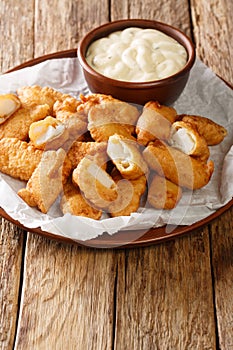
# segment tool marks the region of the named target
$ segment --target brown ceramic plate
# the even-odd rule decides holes
[[[233,198],[231,201],[206,218],[188,226],[178,226],[174,228],[170,226],[165,226],[158,228],[152,228],[146,231],[120,231],[111,236],[107,234],[104,234],[97,238],[87,241],[75,241],[69,238],[43,231],[39,228],[29,228],[24,226],[10,216],[0,207],[0,215],[9,221],[27,231],[60,241],[70,243],[75,242],[80,245],[99,248],[111,248],[134,247],[145,246],[158,243],[164,241],[189,233],[209,223],[213,220],[217,218],[227,210],[230,209],[233,204]],[[50,54],[30,60],[8,71],[10,72],[35,65],[49,59],[60,58],[77,57],[77,49],[71,49],[69,50],[63,51]]]

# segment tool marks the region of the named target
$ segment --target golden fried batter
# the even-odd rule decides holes
[[[104,101],[97,105],[91,107],[88,113],[88,129],[92,137],[96,141],[107,141],[110,136],[116,133],[125,137],[132,139],[134,139],[133,134],[135,130],[135,124],[138,118],[139,114],[137,108],[127,103],[113,99],[112,101]]]
[[[141,196],[142,196],[146,189],[146,177],[147,176],[143,175],[134,180],[130,180],[124,179],[118,171],[113,171],[112,176],[114,180],[117,184],[117,190],[118,196],[116,200],[111,203],[108,208],[109,213],[112,217],[123,216],[127,216],[134,212],[138,210],[140,203]]]
[[[67,155],[70,160],[72,164],[72,168],[75,169],[81,160],[81,159],[88,155],[89,156],[100,166],[105,169],[108,160],[107,151],[106,153],[107,147],[107,143],[105,142],[90,142],[74,141],[72,145],[67,154]]]
[[[42,105],[36,105],[28,107],[22,107],[17,110],[10,118],[0,125],[0,140],[4,137],[8,137],[17,138],[24,141],[27,140],[30,126],[32,123],[44,119],[49,113],[49,107],[46,103]]]
[[[40,162],[38,166],[33,173],[27,184],[26,188],[24,188],[18,191],[18,195],[29,205],[38,207],[42,213],[47,213],[52,204],[54,203],[62,189],[62,172],[63,164],[66,154],[63,149],[60,149],[56,151],[51,150],[44,152]]]
[[[37,149],[32,145],[24,141],[19,140],[15,138],[4,138],[0,140],[0,171],[15,178],[26,181],[31,177],[33,172],[38,165],[41,159],[43,152]]]
[[[72,140],[76,139],[82,135],[87,131],[87,117],[82,111],[78,112],[77,109],[81,102],[72,97],[68,97],[62,101],[56,101],[53,108],[54,112],[54,114],[58,120],[65,124],[67,129],[68,129],[70,136]]]
[[[123,177],[129,179],[135,179],[143,175],[147,174],[148,170],[147,164],[144,160],[140,151],[138,145],[135,141],[125,138],[117,134],[113,134],[115,135],[110,136],[108,141],[107,152],[109,156]]]
[[[47,104],[49,107],[49,114],[52,115],[53,107],[54,104],[56,100],[62,100],[69,96],[70,95],[64,94],[62,93],[49,87],[43,87],[36,85],[32,86],[25,86],[18,89],[17,92],[23,107],[27,108],[31,108],[33,106],[38,105],[42,105]]]
[[[29,136],[30,140],[36,148],[43,149],[41,150],[48,149],[58,149],[67,141],[69,137],[69,133],[64,124],[55,118],[49,116],[44,119],[31,124],[29,130]]]
[[[97,220],[99,220],[102,214],[102,211],[95,208],[90,204],[87,201],[83,195],[78,187],[73,184],[71,180],[69,180],[63,187],[64,192],[61,199],[60,205],[61,211],[62,209],[63,214],[69,213],[76,216],[82,216],[91,218]]]
[[[143,111],[139,118],[137,123],[136,128],[137,139],[139,143],[145,146],[151,141],[154,141],[155,139],[168,140],[170,133],[171,123],[175,120],[176,116],[176,112],[174,108],[161,105],[157,102],[151,101],[144,105]]]
[[[223,141],[223,140],[227,134],[227,130],[222,126],[209,119],[205,117],[200,116],[188,115],[181,115],[180,118],[184,122],[189,123],[193,125],[197,128],[199,134],[204,137],[208,145],[216,145]]]
[[[20,108],[21,104],[20,100],[19,99],[15,94],[2,94],[4,95],[0,95],[0,124],[4,123],[10,116]]]
[[[172,147],[169,147],[157,139],[154,143],[150,143],[143,152],[143,155],[150,168],[156,171],[159,175],[164,176],[169,180],[179,186],[188,188],[189,189],[198,189],[206,185],[209,181],[212,175],[214,169],[214,165],[212,161],[205,163],[190,156]]]
[[[173,209],[178,203],[181,198],[182,194],[182,189],[178,186],[165,178],[155,174],[149,186],[148,195],[148,201],[154,208],[159,209]]]
[[[86,156],[79,163],[77,167],[73,172],[72,179],[75,184],[79,186],[80,189],[84,195],[95,207],[103,209],[108,207],[111,202],[117,198],[117,187],[110,175],[93,161]]]
[[[174,123],[173,122],[169,139],[169,144],[174,147],[189,155],[197,157],[204,161],[205,161],[209,158],[210,152],[206,141],[204,137],[199,134],[195,126],[187,122],[182,121],[178,121]]]

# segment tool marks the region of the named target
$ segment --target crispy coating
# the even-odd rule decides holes
[[[209,181],[212,175],[214,169],[214,165],[212,161],[206,163],[196,159],[172,147],[166,145],[157,139],[155,142],[148,145],[143,152],[143,155],[150,168],[154,170],[161,176],[165,176],[169,180],[179,186],[188,188],[189,189],[198,189],[206,185]]]
[[[49,116],[44,119],[31,124],[29,130],[29,136],[30,140],[35,147],[44,150],[53,149],[57,149],[61,147],[69,138],[69,134],[67,129],[64,124],[55,118],[50,116]]]
[[[72,164],[73,169],[77,167],[82,158],[83,158],[88,155],[89,156],[100,166],[105,169],[108,160],[107,151],[106,153],[107,147],[107,143],[105,142],[90,142],[74,141],[72,145],[67,154],[67,155],[70,160]]]
[[[15,94],[2,94],[4,95],[0,95],[0,124],[4,123],[10,116],[20,108],[21,104],[20,100],[19,99]]]
[[[63,149],[56,150],[58,151],[51,150],[44,152],[40,162],[38,166],[33,173],[31,177],[27,183],[26,187],[18,191],[18,195],[30,206],[37,206],[42,213],[47,213],[49,209],[55,201],[60,193],[62,189],[62,172],[63,164],[66,154]]]
[[[94,161],[85,156],[79,163],[77,167],[73,172],[72,179],[75,184],[79,186],[80,189],[86,198],[96,207],[102,209],[107,208],[111,202],[117,198],[117,187],[115,183],[109,174],[95,163]]]
[[[157,102],[151,101],[144,106],[143,111],[139,118],[137,123],[136,128],[137,139],[139,143],[145,146],[151,141],[154,141],[155,139],[168,140],[170,133],[171,123],[175,120],[176,116],[176,112],[174,108],[161,105]]]
[[[147,174],[148,170],[147,164],[143,158],[138,146],[138,145],[135,141],[125,138],[117,134],[113,134],[115,135],[110,136],[108,141],[107,152],[109,156],[123,177],[129,179],[135,179],[143,175]]]
[[[42,105],[37,105],[19,108],[10,118],[0,125],[0,139],[4,138],[2,137],[14,138],[14,137],[24,141],[27,140],[30,126],[32,123],[44,119],[49,113],[49,107],[46,103]]]
[[[123,178],[119,172],[114,170],[112,174],[113,179],[117,184],[117,191],[118,195],[117,199],[110,204],[108,209],[111,217],[115,217],[120,216],[127,216],[132,213],[137,211],[140,205],[140,200],[142,196],[146,189],[146,184],[147,180],[145,175],[143,175],[134,180],[128,180]]]
[[[174,147],[189,155],[197,157],[206,162],[209,157],[210,152],[206,141],[204,137],[200,135],[195,126],[187,122],[182,121],[178,121],[174,123],[173,122],[169,139],[169,144]]]
[[[138,118],[139,114],[137,108],[127,103],[120,101],[116,100],[110,101],[107,100],[100,103],[91,107],[88,113],[88,129],[92,137],[96,141],[107,141],[110,136],[116,133],[123,136],[128,138],[133,139],[133,134],[135,130],[135,124]]]
[[[17,92],[23,107],[27,108],[31,108],[33,106],[38,105],[42,105],[47,104],[49,107],[49,114],[52,115],[53,107],[54,103],[58,100],[62,100],[68,97],[70,95],[64,94],[62,93],[49,87],[43,87],[36,85],[32,86],[25,86],[18,89]]]
[[[148,201],[154,208],[159,209],[173,209],[178,203],[181,198],[182,194],[182,189],[178,186],[165,178],[155,174],[149,186],[148,193]]]
[[[222,126],[216,123],[208,118],[200,116],[190,115],[181,115],[179,118],[184,122],[194,125],[197,129],[199,134],[204,137],[207,143],[207,145],[216,145],[223,141],[223,140],[227,134],[227,130]]]
[[[87,119],[86,115],[82,112],[77,112],[77,108],[80,104],[81,102],[72,97],[68,97],[62,101],[59,100],[55,102],[54,106],[53,107],[54,114],[57,120],[58,120],[64,124],[69,132],[70,138],[71,141],[75,140],[87,132]]]
[[[71,180],[69,180],[63,187],[63,193],[60,204],[60,207],[63,213],[63,214],[70,213],[71,215],[88,217],[97,220],[99,220],[102,214],[101,210],[97,209],[90,204],[88,202],[81,192],[79,188],[73,184]]]
[[[38,165],[41,159],[43,151],[37,149],[32,145],[24,141],[19,140],[16,138],[4,138],[0,140],[0,171],[15,178],[26,181],[31,177],[35,169]]]

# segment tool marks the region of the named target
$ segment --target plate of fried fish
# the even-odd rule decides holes
[[[57,222],[65,216],[71,224],[74,218],[79,218],[82,224],[86,219],[91,221],[93,231],[100,223],[104,223],[106,229],[102,229],[101,233],[84,240],[77,236],[73,237],[63,233],[62,227],[58,233],[38,227],[28,227],[26,222],[13,217],[2,207],[0,215],[30,231],[58,239],[78,242],[80,244],[99,247],[130,246],[150,244],[186,233],[208,222],[219,215],[232,205],[232,200],[205,218],[201,219],[190,225],[176,225],[170,219],[165,226],[151,227],[141,224],[113,230],[113,234],[108,233],[108,222],[118,227],[119,219],[128,220],[135,217],[139,213],[141,222],[155,213],[169,213],[176,210],[184,201],[188,207],[193,194],[208,186],[214,175],[216,166],[210,156],[211,148],[221,144],[227,136],[228,131],[223,125],[204,116],[186,113],[179,114],[174,107],[162,105],[157,101],[149,101],[143,106],[134,105],[117,99],[109,95],[97,94],[81,94],[77,97],[50,87],[35,84],[30,86],[21,86],[14,93],[0,94],[0,170],[3,175],[17,181],[15,193],[20,201],[38,215],[47,216],[55,206],[58,211]],[[39,60],[35,60],[18,67],[15,70],[36,64]],[[41,62],[55,56],[40,58]],[[65,51],[64,58],[69,54]],[[64,57],[61,52],[58,57]],[[71,57],[74,52],[70,50]]]

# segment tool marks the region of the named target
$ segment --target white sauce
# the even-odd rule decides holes
[[[119,80],[133,82],[143,82],[157,80],[165,78],[174,74],[184,67],[187,61],[187,53],[184,47],[175,40],[162,32],[154,29],[146,29],[131,27],[121,31],[113,32],[107,37],[96,40],[89,47],[86,56],[88,64],[96,71],[108,77]]]

